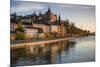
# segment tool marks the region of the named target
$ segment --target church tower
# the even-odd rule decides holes
[[[47,12],[45,13],[49,16],[53,14],[52,13],[50,7],[49,7]]]
[[[40,10],[39,16],[43,16],[42,15]]]
[[[61,20],[60,14],[59,13],[58,21],[60,24]]]

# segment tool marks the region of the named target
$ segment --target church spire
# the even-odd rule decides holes
[[[50,6],[49,5],[48,10],[47,12],[51,12]]]
[[[40,10],[39,16],[41,16],[42,15]]]
[[[60,14],[59,13],[58,22],[62,21],[61,20]]]
[[[37,16],[34,10],[33,16]]]
[[[51,12],[50,7],[48,8],[48,12]]]
[[[50,17],[52,14],[50,7],[48,7],[48,9],[46,13],[45,14]]]

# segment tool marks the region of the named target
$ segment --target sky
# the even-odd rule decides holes
[[[28,15],[33,13],[36,12],[36,14],[39,14],[40,10],[43,15],[48,9],[49,6],[51,10],[54,14],[60,15],[58,14],[60,14],[62,20],[70,19],[69,20],[70,22],[74,22],[77,27],[81,28],[82,25],[82,29],[87,30],[89,30],[91,32],[95,32],[95,6],[93,5],[80,5],[76,4],[78,5],[72,4],[67,4],[53,3],[36,2],[32,1],[25,1],[11,0],[11,13],[15,13],[16,11],[17,15]]]

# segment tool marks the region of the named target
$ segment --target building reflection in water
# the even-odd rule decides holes
[[[74,48],[75,46],[75,42],[70,41],[66,40],[68,41],[61,41],[45,44],[44,43],[42,44],[34,45],[26,46],[19,48],[15,49],[11,49],[11,63],[12,67],[14,64],[14,66],[21,65],[33,65],[46,64],[50,64],[61,63],[62,59],[61,53],[63,53],[63,51],[67,53],[64,54],[68,55],[68,53],[70,50],[70,48]]]

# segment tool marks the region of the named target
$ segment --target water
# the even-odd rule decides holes
[[[37,65],[48,64],[52,64],[67,63],[82,62],[88,62],[95,61],[95,38],[94,36],[91,36],[87,37],[79,37],[74,39],[61,41],[51,43],[45,44],[45,43],[32,46],[33,45],[29,46],[25,46],[20,48],[15,49],[11,49],[11,65],[14,66],[32,65]]]

